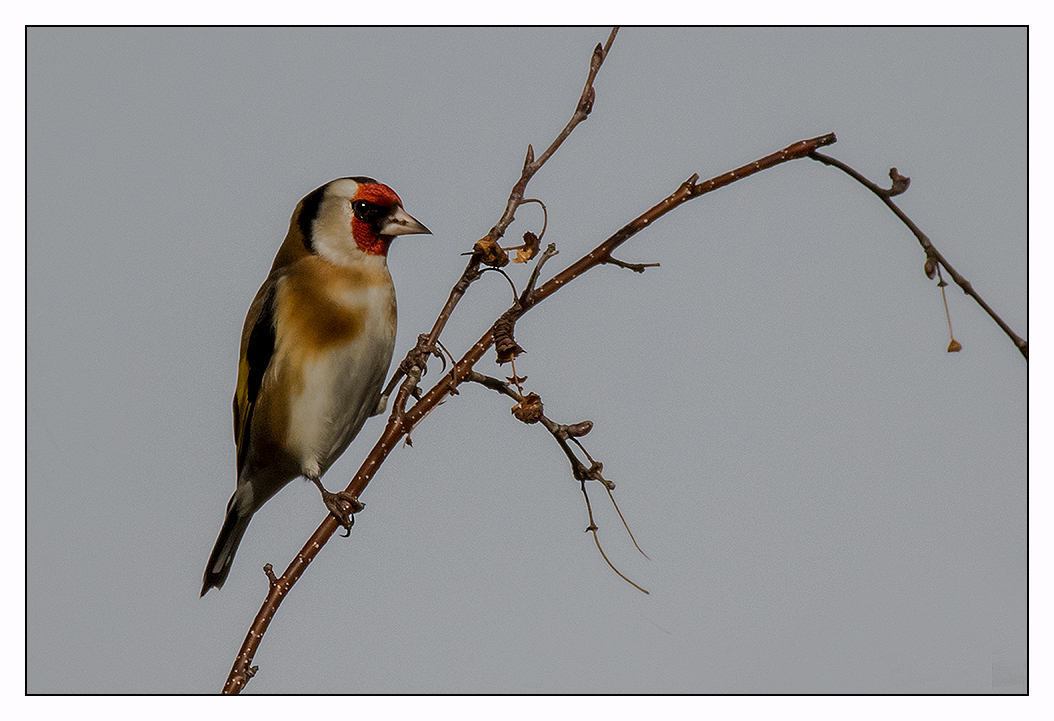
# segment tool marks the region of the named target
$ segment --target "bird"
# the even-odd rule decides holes
[[[381,395],[394,350],[397,326],[396,295],[385,257],[395,236],[431,232],[403,209],[399,196],[386,185],[366,176],[337,178],[311,191],[298,203],[268,275],[251,304],[244,322],[233,407],[237,486],[227,506],[224,522],[205,570],[201,595],[224,584],[237,550],[254,513],[293,479],[303,476],[319,488],[327,509],[348,529],[362,505],[354,495],[326,491],[320,478],[345,450],[369,417],[383,412],[388,399]]]

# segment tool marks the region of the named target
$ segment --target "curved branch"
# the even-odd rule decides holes
[[[529,144],[521,177],[514,186],[505,210],[498,222],[490,231],[489,236],[495,241],[502,236],[514,219],[516,210],[522,203],[527,184],[533,176],[562,144],[575,128],[587,118],[593,107],[596,95],[593,83],[613,43],[618,31],[615,26],[604,45],[599,44],[595,47],[590,62],[590,67],[586,82],[574,113],[565,127],[543,153],[535,161],[533,149]]]
[[[950,265],[946,259],[934,246],[926,234],[893,202],[892,197],[907,190],[909,179],[898,174],[895,168],[891,169],[890,176],[893,184],[890,189],[882,188],[843,162],[817,152],[812,152],[809,157],[826,165],[837,168],[856,180],[877,196],[908,228],[917,238],[927,257],[927,275],[933,276],[928,266],[931,259],[946,269],[956,284],[960,286],[965,293],[973,298],[1008,336],[1027,361],[1028,357],[1028,342],[1016,334],[974,289],[971,283]]]

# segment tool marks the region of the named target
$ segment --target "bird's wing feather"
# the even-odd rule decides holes
[[[234,427],[238,472],[240,476],[249,445],[250,433],[253,412],[264,375],[270,363],[275,350],[276,338],[274,305],[276,296],[277,278],[271,277],[260,289],[250,308],[244,329],[236,392],[233,401]]]

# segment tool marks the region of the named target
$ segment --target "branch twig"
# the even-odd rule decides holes
[[[974,289],[971,283],[950,265],[946,259],[934,246],[926,234],[897,206],[892,197],[906,191],[910,180],[899,174],[896,168],[889,170],[893,186],[889,189],[882,188],[845,163],[829,156],[814,151],[809,154],[811,158],[829,166],[837,168],[856,180],[881,199],[884,204],[902,221],[915,236],[922,247],[927,257],[926,269],[931,278],[930,258],[948,271],[954,282],[961,287],[964,293],[972,297],[998,325],[1011,340],[1027,361],[1028,357],[1028,342],[1016,334]]]
[[[588,433],[594,425],[589,420],[571,425],[557,424],[540,412],[541,404],[537,395],[532,393],[525,397],[508,383],[473,370],[466,375],[464,380],[476,383],[505,395],[518,402],[513,411],[521,421],[529,423],[540,422],[557,442],[570,461],[573,477],[580,482],[589,521],[586,531],[592,533],[597,547],[604,561],[619,577],[645,594],[649,592],[622,573],[609,559],[601,546],[598,535],[598,527],[593,517],[591,505],[585,483],[589,480],[596,480],[602,483],[633,544],[644,557],[649,558],[639,546],[612,493],[615,484],[602,476],[603,464],[593,459],[578,439]],[[538,410],[528,421],[516,411],[531,403],[535,404]],[[570,447],[568,440],[574,442],[585,455],[590,464],[588,467],[576,456]]]
[[[525,162],[520,177],[513,187],[503,215],[485,237],[495,244],[515,218],[515,211],[525,202],[524,193],[528,183],[577,126],[587,118],[592,109],[595,99],[594,80],[608,54],[618,31],[617,27],[612,29],[605,44],[596,46],[591,57],[590,66],[585,85],[575,111],[568,123],[541,156],[535,159],[532,146],[528,145]],[[402,415],[407,400],[421,378],[409,378],[407,366],[429,355],[453,312],[470,285],[480,277],[480,265],[482,260],[478,252],[474,252],[460,278],[455,284],[430,333],[419,337],[418,344],[400,365],[384,392],[385,397],[389,396],[400,379],[407,378],[395,400],[393,412]],[[425,369],[421,364],[420,375],[424,375]]]

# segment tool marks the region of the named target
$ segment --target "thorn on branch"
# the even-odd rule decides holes
[[[528,147],[524,164],[524,169],[528,168],[528,167],[534,163],[534,153],[533,148],[531,144],[529,144]]]
[[[446,357],[449,356],[451,363],[451,369],[450,374],[452,381],[450,392],[451,395],[459,395],[458,387],[460,380],[457,375],[457,361],[446,347],[437,339],[435,344],[441,352],[440,356],[443,365],[441,371],[445,370],[446,364]],[[420,394],[416,397],[420,400]]]
[[[438,339],[436,341],[437,350],[433,351],[433,354],[440,359],[442,364],[440,370],[441,374],[445,370],[447,362],[446,359],[449,355],[452,364],[456,364],[456,361],[452,355]]]

